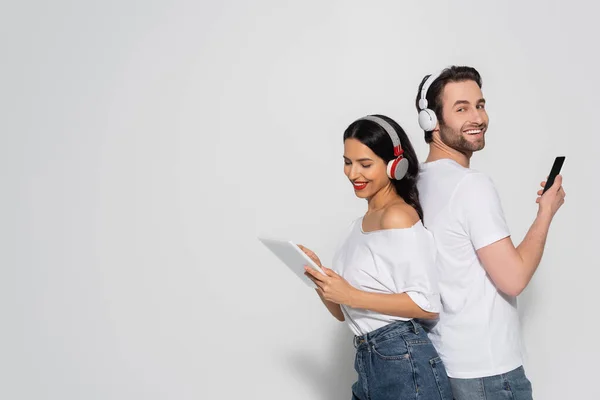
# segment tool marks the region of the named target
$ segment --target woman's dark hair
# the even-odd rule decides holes
[[[374,114],[373,116],[381,118],[389,123],[395,130],[400,140],[402,149],[404,150],[403,157],[408,160],[409,164],[406,175],[400,180],[392,180],[392,183],[397,193],[404,201],[415,209],[422,221],[423,217],[423,213],[419,198],[417,183],[419,171],[419,163],[413,147],[407,135],[400,125],[390,118],[386,116]],[[344,133],[343,137],[344,141],[351,138],[356,139],[371,149],[375,154],[381,158],[387,163],[396,158],[394,155],[394,146],[392,140],[384,128],[377,123],[369,120],[357,120],[348,126]]]

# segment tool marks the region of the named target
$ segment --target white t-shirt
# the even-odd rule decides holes
[[[422,164],[418,187],[424,215],[424,225],[433,234],[437,251],[436,263],[442,306],[439,320],[429,335],[445,365],[449,376],[455,378],[477,378],[505,373],[522,365],[520,333],[516,298],[504,294],[497,289],[479,261],[476,250],[510,236],[499,197],[491,179],[482,173],[462,166],[449,158]]]
[[[338,247],[333,258],[332,269],[355,287],[363,291],[389,294],[406,292],[423,310],[439,313],[441,307],[435,272],[435,249],[432,236],[419,221],[410,228],[400,229],[387,229],[369,232],[364,232],[362,228],[363,216],[351,224],[345,238]],[[410,320],[400,317],[380,314],[369,310],[353,308],[342,305],[341,307],[350,328],[354,334],[360,336],[398,320]]]

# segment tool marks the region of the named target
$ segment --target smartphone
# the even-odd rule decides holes
[[[546,192],[553,184],[557,175],[560,173],[562,167],[565,160],[565,156],[558,156],[560,157],[556,157],[550,173],[547,180],[542,194]]]

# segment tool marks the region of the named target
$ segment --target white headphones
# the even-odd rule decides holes
[[[394,154],[396,158],[388,162],[387,167],[387,174],[390,179],[401,180],[406,175],[409,164],[408,160],[403,157],[403,151],[400,140],[396,131],[389,123],[380,117],[372,116],[367,116],[357,120],[357,121],[364,120],[368,120],[376,123],[384,129],[392,140],[394,147]]]
[[[443,70],[442,70],[430,75],[423,85],[421,91],[421,95],[418,103],[419,111],[418,121],[420,126],[424,131],[429,132],[434,130],[437,124],[437,119],[436,115],[434,111],[428,108],[428,103],[426,98],[427,92],[432,83],[442,74]]]

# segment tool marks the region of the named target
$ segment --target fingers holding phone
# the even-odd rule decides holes
[[[564,204],[566,193],[562,185],[563,181],[562,177],[559,173],[564,162],[565,157],[557,157],[554,163],[549,176],[548,176],[546,181],[541,182],[542,189],[537,192],[538,196],[535,203],[539,203],[539,212],[548,212],[553,217],[560,207]]]

